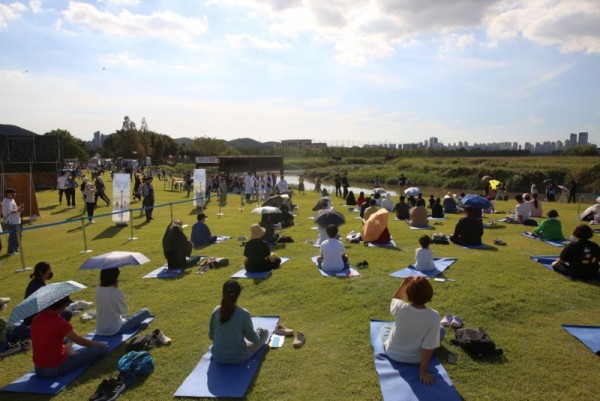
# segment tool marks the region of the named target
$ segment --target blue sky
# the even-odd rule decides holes
[[[172,0],[0,1],[0,123],[17,125],[41,134],[54,129],[64,129],[87,141],[96,130],[108,134],[120,128],[126,114],[139,126],[144,116],[150,129],[176,138],[207,136],[227,140],[248,136],[262,141],[300,138],[333,144],[404,143],[423,141],[435,135],[442,143],[565,140],[571,132],[589,131],[590,142],[600,144],[600,0],[428,0],[220,0],[198,1]]]

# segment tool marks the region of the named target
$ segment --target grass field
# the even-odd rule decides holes
[[[599,325],[600,293],[597,285],[571,281],[530,261],[529,256],[558,254],[561,249],[520,236],[524,226],[502,225],[485,231],[484,242],[492,245],[494,238],[502,238],[508,245],[487,250],[466,250],[455,245],[433,245],[435,256],[455,257],[459,259],[444,275],[456,282],[432,282],[435,294],[430,306],[442,314],[451,313],[462,317],[467,327],[485,327],[505,355],[491,360],[475,360],[450,343],[453,333],[448,333],[439,352],[443,362],[449,350],[460,357],[456,365],[444,363],[459,393],[466,400],[597,400],[600,375],[600,359],[562,329],[561,324]],[[410,230],[403,222],[389,221],[389,229],[399,249],[368,248],[360,244],[346,244],[352,264],[367,259],[370,267],[361,271],[361,276],[349,279],[323,278],[308,259],[319,252],[304,240],[317,237],[310,216],[317,194],[295,195],[294,200],[300,206],[295,226],[285,230],[296,242],[275,248],[275,253],[292,258],[265,281],[244,280],[239,304],[255,315],[280,315],[282,324],[306,334],[305,347],[295,350],[289,340],[281,349],[268,351],[246,397],[250,400],[380,400],[381,395],[369,341],[369,318],[390,319],[389,302],[401,281],[388,275],[413,262],[418,236],[433,232]],[[76,280],[90,287],[74,295],[74,299],[95,300],[98,271],[77,271],[85,258],[114,250],[139,251],[151,258],[150,264],[122,269],[120,287],[125,292],[131,311],[148,306],[156,317],[149,329],[161,328],[173,341],[173,345],[152,350],[157,369],[147,380],[124,391],[119,400],[169,400],[209,347],[208,323],[211,310],[219,303],[222,283],[243,265],[243,255],[237,236],[249,234],[249,226],[259,219],[250,213],[254,205],[247,205],[240,211],[240,197],[231,195],[220,219],[214,200],[206,211],[213,234],[231,235],[232,239],[194,253],[230,259],[230,266],[198,275],[192,269],[176,280],[142,279],[143,275],[164,263],[160,241],[171,217],[169,206],[156,208],[153,223],[147,224],[134,212],[135,241],[129,241],[130,227],[119,228],[107,217],[96,218],[96,224],[84,227],[91,253],[83,254],[82,230],[80,221],[24,232],[23,251],[28,267],[44,259],[52,263],[55,281]],[[124,350],[123,346],[81,376],[56,397],[56,401],[87,400],[103,377],[114,375],[117,362]],[[19,256],[0,257],[0,295],[14,299],[2,316],[8,318],[11,308],[22,299],[29,273],[14,272],[22,265]],[[81,205],[72,210],[58,204],[56,191],[37,192],[42,217],[34,226],[81,216]],[[31,351],[0,359],[0,387],[32,369]],[[560,215],[565,235],[570,235],[577,224],[576,205],[554,204]],[[185,200],[185,193],[164,190],[162,181],[155,181],[156,205]],[[197,212],[190,203],[173,204],[173,215],[191,226]],[[347,216],[347,224],[340,229],[343,235],[360,228],[360,222],[336,198],[335,207]],[[0,400],[43,400],[42,396],[0,393]],[[450,234],[459,216],[453,215],[434,231]],[[81,334],[94,330],[94,321],[83,323],[74,318],[74,328]],[[495,209],[509,211],[515,201],[498,202]],[[109,176],[105,177],[110,197],[112,186]],[[103,205],[96,214],[109,212]]]

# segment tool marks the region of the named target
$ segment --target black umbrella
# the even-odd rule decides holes
[[[336,211],[330,210],[322,213],[315,218],[315,222],[322,227],[326,227],[332,224],[338,226],[345,224],[345,219],[344,215]]]
[[[288,197],[284,198],[284,197],[280,195],[276,195],[270,197],[266,200],[263,202],[262,206],[272,206],[278,208],[280,208],[285,202],[286,204]]]

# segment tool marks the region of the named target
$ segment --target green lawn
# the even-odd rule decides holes
[[[484,242],[491,244],[496,237],[505,240],[507,246],[485,251],[465,250],[455,245],[433,245],[435,256],[458,257],[458,261],[444,274],[456,282],[432,282],[435,294],[430,306],[440,312],[460,315],[467,326],[484,327],[504,351],[502,359],[475,360],[450,343],[452,332],[447,335],[439,354],[444,362],[447,350],[460,355],[457,365],[444,364],[459,393],[467,400],[597,400],[600,359],[561,328],[561,323],[599,325],[600,295],[598,286],[568,280],[529,260],[529,256],[558,254],[560,249],[520,236],[524,226],[501,226],[485,231]],[[300,207],[295,226],[284,231],[296,241],[274,251],[292,259],[265,281],[242,280],[243,291],[238,303],[256,315],[280,315],[282,324],[306,334],[306,346],[295,350],[289,340],[281,349],[268,351],[246,398],[250,400],[381,400],[378,378],[374,369],[369,338],[369,318],[390,319],[389,301],[401,281],[388,275],[412,262],[419,235],[430,232],[411,230],[402,222],[390,221],[390,230],[400,250],[368,248],[360,244],[346,245],[352,263],[368,260],[369,268],[361,271],[361,277],[349,279],[323,278],[308,259],[319,251],[304,241],[317,236],[309,217],[318,195],[309,193],[293,197]],[[195,253],[229,258],[230,266],[198,276],[193,269],[176,280],[142,279],[143,275],[164,263],[160,241],[170,218],[170,206],[155,209],[153,223],[147,224],[134,212],[135,241],[129,241],[130,227],[118,228],[106,217],[96,218],[96,224],[85,227],[91,254],[80,254],[84,247],[80,221],[24,232],[23,252],[28,267],[44,259],[53,264],[54,281],[76,280],[90,287],[73,297],[93,301],[99,272],[77,270],[85,258],[114,250],[139,251],[151,258],[151,263],[122,269],[120,287],[125,293],[131,310],[146,306],[157,316],[150,328],[161,328],[173,341],[173,345],[152,350],[157,369],[144,383],[125,390],[119,400],[169,400],[211,344],[207,335],[210,312],[220,301],[221,284],[244,263],[238,235],[249,235],[249,226],[258,220],[249,204],[240,212],[240,197],[231,195],[220,219],[215,201],[207,208],[208,223],[214,234],[231,235],[232,239]],[[117,361],[125,349],[121,347],[56,396],[55,400],[86,400],[102,379],[114,373]],[[14,299],[3,317],[23,297],[29,274],[14,272],[22,265],[19,256],[0,257],[0,295]],[[81,205],[72,210],[58,204],[56,191],[37,192],[42,217],[34,226],[81,216]],[[0,387],[12,381],[32,368],[31,351],[0,360]],[[565,234],[570,235],[576,224],[577,205],[556,204]],[[185,193],[163,190],[163,181],[155,181],[157,204],[186,200]],[[173,215],[191,226],[197,213],[190,203],[173,204]],[[336,198],[335,207],[346,214],[347,222],[340,233],[361,229],[359,221]],[[0,393],[0,400],[37,400],[45,397]],[[459,216],[451,216],[435,231],[450,234]],[[83,323],[74,318],[74,328],[82,334],[94,330],[94,321]],[[498,202],[495,209],[509,211],[514,202]],[[105,180],[110,193],[113,186],[107,174]],[[110,211],[102,205],[96,213]]]

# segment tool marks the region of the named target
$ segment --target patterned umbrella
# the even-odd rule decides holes
[[[114,251],[89,258],[80,266],[79,270],[86,270],[97,269],[101,270],[129,266],[140,265],[148,262],[151,260],[141,253],[137,252]]]
[[[84,285],[74,281],[67,281],[49,284],[40,288],[20,303],[12,310],[8,323],[8,325],[12,325],[47,308],[56,302],[78,291],[87,287]]]

